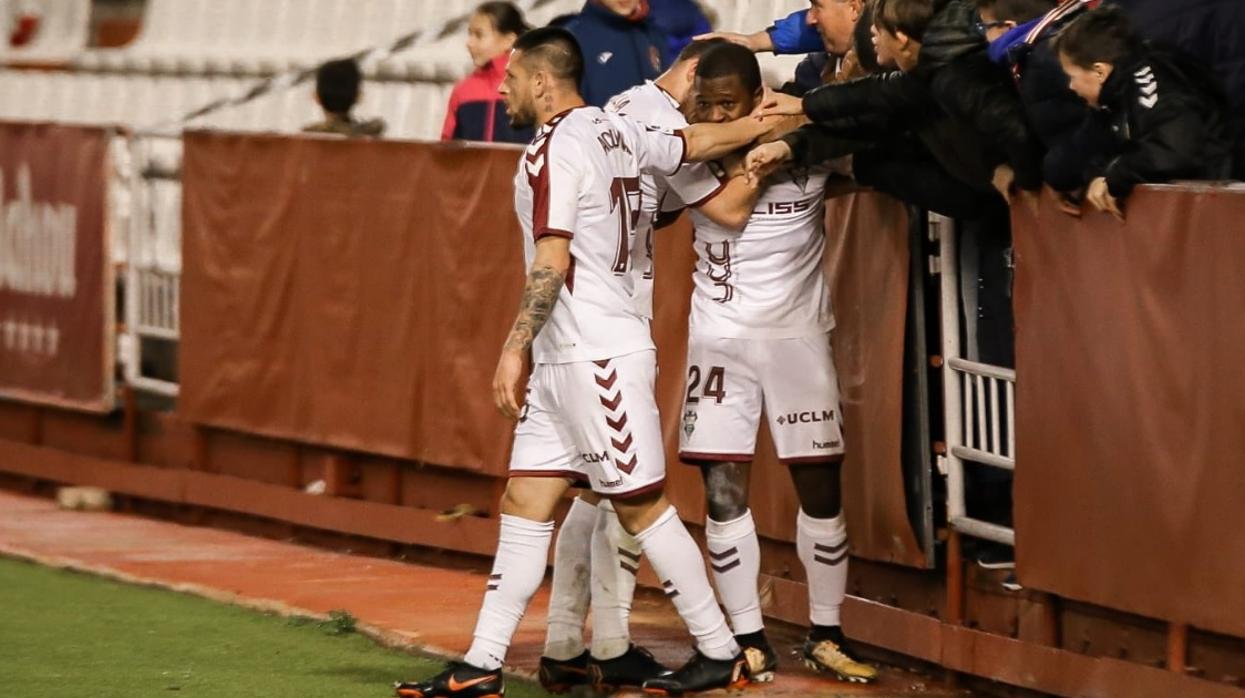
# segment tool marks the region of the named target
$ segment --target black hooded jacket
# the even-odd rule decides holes
[[[965,0],[951,0],[931,21],[923,37],[919,60],[912,74],[928,84],[932,96],[948,116],[968,123],[984,139],[982,144],[991,159],[1009,164],[1015,172],[1017,185],[1026,190],[1040,189],[1042,147],[1026,117],[1025,110],[1008,71],[988,59],[986,38],[975,28],[979,17],[973,3]]]
[[[1099,99],[1100,109],[1090,115],[1086,128],[1105,129],[1111,134],[1111,150],[1103,170],[1089,175],[1105,177],[1112,197],[1126,197],[1137,184],[1160,183],[1178,179],[1220,180],[1232,177],[1234,141],[1229,132],[1227,99],[1214,77],[1201,65],[1181,53],[1148,48],[1116,65],[1102,87]]]
[[[1013,76],[1030,125],[1036,135],[1048,150],[1065,144],[1084,119],[1089,107],[1068,87],[1068,78],[1061,66],[1053,41],[1060,31],[1089,9],[1085,5],[1069,7],[1061,6],[1059,10],[1060,16],[1044,28],[1031,44],[1020,41],[1011,45],[1006,54],[1013,71]]]
[[[1231,111],[1229,119],[1237,136],[1245,135],[1245,2],[1238,0],[1109,0],[1123,8],[1143,36],[1154,42],[1178,48],[1196,58],[1211,68],[1224,86]]]

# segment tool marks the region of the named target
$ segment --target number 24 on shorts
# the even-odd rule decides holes
[[[721,404],[726,396],[724,381],[725,369],[720,366],[711,366],[704,375],[704,380],[701,395],[706,398],[715,400],[715,404]],[[702,375],[702,370],[701,366],[689,365],[686,400],[686,404],[696,404],[700,402],[701,397],[696,395],[697,388],[701,387]]]

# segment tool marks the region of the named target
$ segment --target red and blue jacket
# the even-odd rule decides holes
[[[490,142],[529,143],[534,133],[530,128],[516,129],[511,127],[505,111],[505,105],[498,91],[504,76],[509,57],[509,53],[503,53],[459,82],[451,92],[441,136],[442,140],[460,139]]]

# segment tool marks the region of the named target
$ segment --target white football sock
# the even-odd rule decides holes
[[[846,525],[842,513],[831,519],[815,519],[806,515],[801,508],[797,518],[797,552],[807,574],[811,621],[814,625],[833,626],[840,625],[840,609],[845,597],[848,563],[848,549]]]
[[[740,518],[721,523],[708,518],[706,524],[706,535],[710,566],[713,571],[714,582],[726,611],[730,618],[733,632],[737,635],[752,633],[762,630],[764,626],[758,588],[760,564],[760,549],[753,517],[749,509]]]
[[[599,502],[596,526],[592,540],[592,583],[591,602],[593,622],[592,641],[592,656],[599,660],[613,659],[624,654],[630,646],[629,619],[641,554],[640,543],[622,528],[615,511],[609,500]]]
[[[592,537],[597,517],[598,508],[576,497],[558,530],[555,549],[546,641],[544,655],[555,660],[566,661],[579,656],[584,650],[583,634],[588,612],[590,593],[590,562]]]
[[[671,506],[649,527],[635,536],[663,586],[664,590],[694,637],[701,653],[712,659],[725,660],[737,656],[740,650],[718,605],[704,568],[704,561],[696,544]]]
[[[508,647],[530,600],[544,579],[548,551],[554,528],[554,522],[536,522],[502,513],[498,548],[475,630],[473,644],[464,658],[467,663],[486,670],[497,669],[503,664]]]

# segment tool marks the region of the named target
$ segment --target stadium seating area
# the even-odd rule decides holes
[[[9,46],[8,42],[0,42],[0,62],[55,63],[69,60],[80,54],[87,41],[91,10],[91,0],[58,0],[41,3],[37,0],[0,0],[0,35],[8,37],[23,33],[22,20],[24,14],[29,21],[34,19],[33,11],[43,8],[47,11],[38,18],[38,30],[32,33],[29,41],[17,46]]]
[[[183,127],[258,132],[294,132],[319,115],[308,82],[278,81],[278,88],[242,104],[227,106],[183,124],[181,117],[218,100],[241,97],[262,80],[309,69],[326,59],[392,46],[395,40],[418,31],[420,37],[399,52],[376,51],[361,62],[369,82],[358,113],[387,120],[389,138],[430,140],[438,136],[450,86],[472,69],[465,47],[465,26],[454,21],[471,13],[477,0],[365,0],[148,0],[140,36],[128,46],[114,49],[85,49],[90,0],[67,0],[47,4],[42,29],[33,44],[1,54],[8,65],[63,60],[71,70],[0,69],[0,90],[23,98],[0,101],[0,119],[41,120],[80,124],[112,124],[138,130],[155,129],[176,133]],[[767,25],[773,18],[804,6],[803,0],[714,0],[706,4],[722,30],[753,30]],[[584,0],[531,0],[523,3],[530,22],[539,25],[560,14],[577,11]],[[766,66],[773,82],[790,73],[792,58],[776,59]]]

